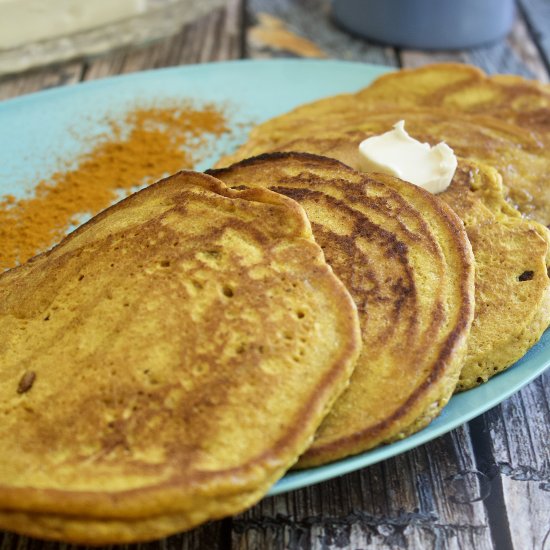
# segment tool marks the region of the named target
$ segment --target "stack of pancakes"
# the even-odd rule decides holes
[[[549,164],[544,119],[550,97],[545,88],[509,79],[488,79],[475,70],[439,66],[383,78],[359,94],[316,102],[257,127],[246,145],[207,174],[182,172],[139,192],[90,220],[50,251],[0,275],[0,370],[3,374],[0,437],[6,452],[0,460],[0,527],[49,539],[95,544],[130,542],[162,537],[240,511],[256,502],[287,469],[321,464],[402,438],[430,423],[456,390],[472,387],[513,363],[538,339],[550,322],[549,241],[545,218],[550,211],[544,194],[534,195]],[[445,139],[461,155],[452,185],[439,197],[389,175],[358,172],[357,144],[368,135],[383,133],[402,118],[413,135],[431,143]],[[523,108],[516,89],[524,89],[538,98],[538,110]],[[486,99],[495,109],[480,105]]]
[[[305,105],[256,127],[249,140],[235,154],[220,161],[221,167],[257,154],[278,151],[300,151],[333,157],[360,171],[362,165],[358,146],[365,138],[389,131],[397,121],[405,120],[407,132],[418,140],[434,145],[444,140],[459,157],[458,169],[449,188],[437,196],[448,204],[463,222],[473,249],[476,262],[476,311],[465,360],[458,385],[461,390],[471,388],[513,364],[537,341],[550,323],[549,253],[550,199],[550,89],[540,84],[511,76],[488,77],[478,69],[464,65],[441,64],[384,75],[368,87],[355,94],[344,94]]]

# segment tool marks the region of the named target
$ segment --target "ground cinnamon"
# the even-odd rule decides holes
[[[152,183],[164,176],[185,168],[191,168],[199,160],[201,149],[207,138],[220,135],[228,131],[225,117],[221,111],[213,106],[196,107],[189,104],[176,107],[167,106],[148,108],[137,108],[129,112],[123,120],[108,120],[111,131],[89,152],[78,159],[76,169],[61,170],[37,184],[32,195],[21,199],[9,195],[0,199],[0,271],[23,262],[37,253],[46,249],[61,239],[71,226],[83,215],[93,215],[114,202],[121,192],[129,193],[135,186]]]

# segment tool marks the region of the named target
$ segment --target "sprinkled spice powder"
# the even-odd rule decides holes
[[[136,108],[128,113],[122,122],[113,120],[107,121],[112,131],[89,152],[78,158],[76,168],[57,172],[47,179],[38,183],[31,196],[19,199],[12,196],[6,196],[0,199],[0,271],[14,266],[25,261],[39,252],[47,249],[60,240],[81,215],[95,214],[115,201],[121,191],[129,193],[136,185],[150,184],[164,176],[185,168],[191,168],[200,158],[200,153],[208,139],[228,132],[225,118],[220,110],[211,105],[198,108],[186,103],[177,107]]]

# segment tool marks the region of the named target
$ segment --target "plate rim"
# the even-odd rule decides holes
[[[484,403],[452,420],[447,421],[440,426],[430,427],[431,423],[421,430],[398,441],[385,445],[323,465],[302,470],[296,470],[288,472],[276,483],[272,487],[266,496],[273,496],[296,490],[336,478],[384,461],[412,450],[444,435],[480,416],[506,400],[542,375],[550,366],[550,328],[547,328],[537,343],[520,359],[504,371],[499,373],[480,386],[453,395],[449,402],[457,395],[470,395],[477,390],[482,390],[492,382],[505,380],[508,374],[522,368],[522,363],[529,355],[547,352],[539,365],[532,370],[518,382],[497,396],[487,399]],[[299,474],[309,474],[309,480],[301,480]],[[542,350],[535,349],[541,344]]]
[[[480,387],[469,390],[459,395],[471,394],[477,392],[483,393],[483,389],[498,381],[498,385],[505,385],[505,381],[516,376],[511,374],[522,368],[522,364],[535,354],[535,362],[540,361],[518,380],[513,380],[509,387],[455,418],[434,427],[432,423],[422,430],[397,442],[339,460],[328,464],[302,470],[291,471],[274,484],[266,496],[274,496],[306,487],[356,471],[404,453],[448,433],[504,401],[541,375],[550,365],[550,328],[541,336],[542,350],[537,350],[540,342],[530,349],[527,354],[507,370],[497,375]],[[380,75],[400,68],[357,61],[350,61],[319,59],[282,59],[243,59],[211,62],[160,68],[119,75],[36,91],[0,101],[0,117],[3,112],[45,99],[56,98],[61,99],[69,95],[78,94],[80,90],[88,90],[108,88],[122,79],[126,81],[157,79],[167,74],[212,72],[219,67],[237,66],[241,68],[261,65],[296,66],[318,66],[324,73],[330,65],[352,71],[361,70],[365,71],[365,86]],[[297,103],[294,108],[302,103]]]

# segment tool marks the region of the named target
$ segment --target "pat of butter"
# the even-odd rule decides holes
[[[381,135],[368,138],[361,142],[359,146],[361,169],[365,171],[379,172],[395,176],[421,187],[433,193],[439,193],[445,190],[450,184],[457,166],[457,159],[452,149],[443,142],[432,147],[427,143],[422,143],[411,137],[405,130],[405,121],[401,120],[394,125],[393,129]]]

